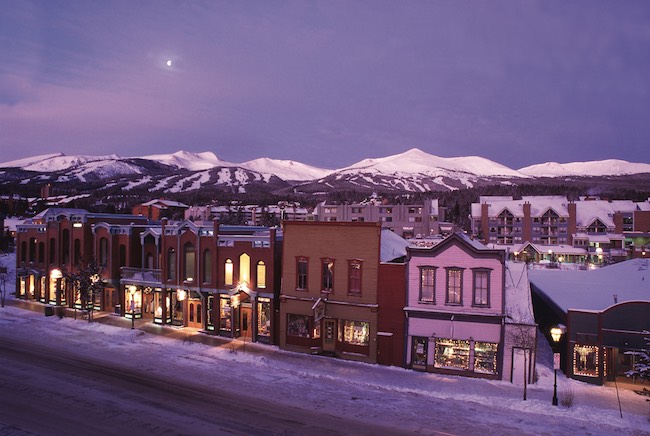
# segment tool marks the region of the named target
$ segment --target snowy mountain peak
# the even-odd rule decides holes
[[[267,158],[260,158],[243,163],[239,166],[267,175],[275,175],[284,180],[303,181],[308,180],[312,180],[325,177],[333,171],[319,168],[291,160],[279,160]]]
[[[171,154],[165,154],[142,156],[141,159],[152,160],[166,165],[179,167],[195,171],[205,170],[220,166],[233,166],[233,164],[221,160],[212,152],[203,152],[195,153],[181,150]]]
[[[563,164],[556,162],[547,162],[526,167],[519,169],[519,172],[534,177],[554,177],[577,176],[599,176],[624,175],[644,173],[650,173],[650,164],[640,163],[632,163],[624,160],[612,159],[598,161],[575,162]]]

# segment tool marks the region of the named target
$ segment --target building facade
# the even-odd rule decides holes
[[[280,299],[280,347],[287,350],[332,355],[347,359],[374,363],[378,362],[390,364],[400,360],[401,332],[396,325],[403,322],[403,314],[381,307],[380,288],[396,293],[399,300],[401,288],[381,288],[379,284],[380,271],[381,227],[379,223],[354,222],[298,222],[286,221],[283,228],[284,238],[282,284]],[[394,272],[398,278],[404,271],[396,263]],[[402,242],[402,258],[405,253],[406,240]],[[390,275],[391,271],[387,269],[384,274]]]
[[[505,297],[505,253],[501,250],[492,250],[460,233],[455,233],[432,248],[408,248],[407,297],[405,311],[407,316],[406,365],[411,368],[431,372],[499,379],[504,377]]]
[[[424,238],[441,234],[440,222],[444,221],[444,208],[440,207],[437,199],[430,199],[418,204],[383,204],[369,203],[347,204],[332,204],[322,203],[317,206],[314,212],[318,221],[325,222],[379,222],[383,228],[387,228],[404,238]]]

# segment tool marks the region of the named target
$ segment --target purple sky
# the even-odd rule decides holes
[[[0,0],[0,161],[53,152],[134,156],[178,151],[212,151],[226,161],[241,162],[260,157],[291,159],[326,168],[344,167],[366,157],[382,157],[415,147],[442,157],[478,155],[515,168],[548,161],[566,162],[615,158],[650,163],[650,0],[440,1],[313,1],[146,1]]]

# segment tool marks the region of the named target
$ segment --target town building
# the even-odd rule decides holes
[[[140,216],[116,214],[104,214],[90,213],[82,209],[50,208],[25,221],[17,226],[16,248],[17,252],[16,260],[17,266],[16,297],[54,305],[74,307],[79,301],[79,292],[66,281],[66,274],[75,273],[93,259],[97,259],[104,269],[100,278],[105,285],[103,292],[97,295],[93,306],[101,310],[112,310],[119,302],[119,280],[115,281],[116,273],[119,278],[119,268],[128,263],[128,237],[131,228],[145,225],[148,221]],[[125,233],[111,233],[102,229],[122,229]],[[100,236],[96,237],[96,229]]]
[[[171,222],[164,219],[159,225],[150,226],[139,236],[143,268],[122,268],[121,281],[125,296],[124,316],[149,319],[154,323],[196,328],[212,334],[230,337],[241,337],[253,341],[265,343],[276,343],[274,326],[278,311],[279,267],[281,248],[281,234],[274,228],[246,226],[221,226],[216,220],[208,224],[189,221]]]
[[[541,329],[550,340],[550,329],[561,324],[566,327],[566,333],[559,343],[558,349],[561,354],[561,366],[568,377],[595,384],[603,384],[608,381],[627,381],[626,372],[632,369],[635,363],[634,352],[642,351],[646,346],[644,340],[650,330],[650,272],[648,259],[636,258],[597,269],[586,271],[573,270],[563,271],[539,269],[529,271],[535,316]]]
[[[483,378],[532,381],[536,346],[536,328],[530,307],[520,302],[528,302],[528,293],[525,264],[506,264],[505,251],[491,249],[462,233],[455,233],[431,248],[408,247],[407,301],[404,310],[407,316],[406,366],[418,370],[438,373],[464,375]],[[513,271],[518,280],[513,280]]]
[[[180,202],[163,199],[153,199],[153,200],[133,206],[132,211],[133,215],[141,215],[153,221],[158,221],[164,218],[179,220],[183,218],[185,214],[185,212],[190,206]]]
[[[215,206],[193,206],[185,211],[185,219],[195,221],[208,221],[216,219],[223,223],[260,226],[260,225],[279,224],[282,220],[297,221],[302,221],[313,220],[313,216],[307,208],[301,206],[297,203],[283,201],[275,205],[260,206],[256,205],[247,205],[235,204]]]
[[[396,302],[404,298],[403,276],[404,266],[389,263],[394,260],[403,261],[408,243],[389,231],[383,232],[379,223],[365,222],[312,222],[284,221],[283,226],[284,238],[282,280],[280,299],[280,347],[287,350],[331,355],[347,359],[374,363],[401,364],[402,356],[403,330],[398,326],[404,322],[404,316]]]
[[[361,203],[345,204],[329,204],[324,202],[317,205],[314,211],[317,221],[326,222],[379,222],[382,228],[387,228],[406,239],[415,238],[425,238],[438,235],[450,227],[450,223],[444,223],[445,217],[445,209],[439,206],[437,199],[429,199],[417,204],[387,204],[377,201],[370,201]]]

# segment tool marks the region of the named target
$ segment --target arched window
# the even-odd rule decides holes
[[[233,263],[231,259],[226,259],[225,263],[224,284],[227,285],[232,285],[233,283]]]
[[[175,280],[176,276],[176,252],[174,248],[170,248],[168,249],[167,262],[167,279],[170,280]]]
[[[189,242],[186,242],[183,247],[184,258],[183,263],[183,275],[184,280],[190,282],[194,280],[195,274],[195,252],[194,245]]]
[[[250,256],[245,253],[240,255],[239,262],[239,283],[246,283],[250,285]]]
[[[127,252],[126,247],[124,244],[120,244],[119,251],[119,266],[122,267],[126,266],[126,262]]]
[[[107,265],[108,257],[108,242],[107,238],[103,237],[99,239],[99,261],[100,265],[104,267]]]
[[[62,248],[61,246],[62,254],[62,264],[66,265],[69,263],[70,259],[70,233],[68,229],[64,229],[62,233],[62,244],[61,242]]]
[[[257,281],[257,288],[266,288],[266,266],[264,262],[263,261],[259,261],[257,265],[256,271]]]
[[[151,269],[155,268],[154,267],[154,259],[153,254],[149,253],[147,253],[146,260],[146,268]]]
[[[29,247],[29,260],[30,262],[34,262],[36,260],[36,256],[37,242],[36,238],[30,238]]]
[[[211,251],[207,248],[204,252],[202,259],[202,283],[212,283],[212,266]]]
[[[78,239],[74,239],[74,243],[73,254],[74,265],[78,265],[80,260],[81,254],[81,241]]]
[[[51,263],[55,263],[56,261],[56,239],[54,238],[50,238],[49,249],[49,262]]]
[[[44,262],[45,250],[45,245],[43,242],[39,242],[38,247],[38,261],[39,263],[43,263]]]
[[[22,240],[20,248],[21,252],[20,257],[22,262],[25,262],[27,257],[27,242]]]

